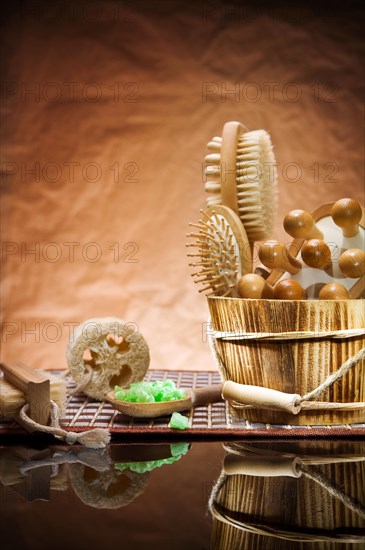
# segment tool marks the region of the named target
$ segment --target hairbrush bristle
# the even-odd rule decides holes
[[[212,194],[207,200],[208,207],[224,204],[235,210],[244,226],[248,237],[251,242],[268,238],[272,231],[277,208],[277,176],[276,163],[270,136],[265,130],[247,131],[240,125],[242,133],[238,138],[237,149],[235,155],[235,177],[236,186],[235,191],[235,205],[224,203],[222,195],[222,188],[227,180],[227,170],[231,169],[222,162],[221,151],[223,143],[221,138],[213,138],[208,145],[209,153],[205,158],[206,164],[205,173],[208,179],[205,184],[205,191]],[[235,125],[239,123],[226,123]]]
[[[198,230],[188,234],[188,237],[194,238],[195,242],[187,244],[188,247],[198,248],[197,253],[187,255],[200,260],[189,264],[190,267],[201,268],[192,274],[195,283],[204,285],[198,292],[210,291],[212,295],[230,297],[236,296],[236,284],[243,272],[243,263],[248,268],[249,263],[244,263],[242,257],[244,242],[241,231],[237,233],[225,215],[229,215],[233,221],[241,227],[238,217],[226,207],[221,206],[216,208],[213,207],[202,213],[202,219],[197,223],[189,224]],[[248,261],[251,262],[251,256]]]

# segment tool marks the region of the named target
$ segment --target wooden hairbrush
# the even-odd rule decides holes
[[[268,278],[267,283],[273,286],[280,281],[289,278],[295,279],[306,291],[309,299],[317,298],[324,299],[354,299],[364,297],[365,291],[364,257],[365,239],[365,211],[356,200],[345,198],[333,203],[328,203],[319,207],[311,214],[301,210],[292,211],[284,218],[284,228],[294,239],[288,248],[288,253],[303,265],[297,273],[290,272],[285,265],[279,265],[273,270]],[[326,286],[324,292],[320,292]]]
[[[277,205],[277,180],[276,163],[270,136],[265,130],[248,131],[240,122],[232,121],[225,124],[223,128],[222,137],[214,137],[208,144],[209,154],[204,158],[207,164],[206,173],[208,180],[205,184],[205,190],[214,195],[206,200],[209,206],[222,204],[232,209],[239,217],[245,228],[249,242],[266,239],[272,231]]]
[[[237,297],[237,281],[246,273],[250,272],[252,267],[252,258],[250,246],[245,230],[236,214],[228,207],[218,205],[210,207],[205,211],[201,210],[202,216],[198,223],[188,224],[197,230],[186,236],[196,239],[194,243],[190,243],[185,246],[196,248],[196,252],[187,254],[189,258],[194,258],[194,262],[188,265],[199,268],[199,270],[191,275],[195,278],[195,283],[201,283],[205,285],[198,292],[210,291],[210,295],[228,297]]]

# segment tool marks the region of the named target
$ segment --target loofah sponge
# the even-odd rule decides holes
[[[128,386],[143,379],[149,366],[150,360],[149,348],[144,338],[140,332],[135,330],[134,324],[126,322],[118,318],[109,317],[107,318],[95,318],[84,321],[76,330],[68,345],[66,355],[69,368],[72,376],[76,382],[88,396],[100,400],[104,400],[109,392],[116,386]]]

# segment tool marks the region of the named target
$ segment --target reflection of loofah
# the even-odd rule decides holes
[[[74,379],[86,394],[93,398],[102,400],[106,398],[108,392],[114,390],[115,384],[123,387],[143,379],[148,368],[150,359],[148,346],[145,340],[133,323],[128,323],[118,318],[111,317],[107,318],[96,318],[85,321],[78,327],[68,345],[66,354],[69,368]]]
[[[149,472],[143,474],[139,474],[126,470],[122,472],[112,469],[103,472],[99,472],[87,466],[80,464],[72,464],[70,467],[70,479],[75,492],[82,502],[91,507],[102,509],[116,509],[127,505],[144,492],[150,476]]]

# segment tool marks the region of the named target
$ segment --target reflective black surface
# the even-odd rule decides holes
[[[11,444],[0,447],[1,514],[0,521],[2,548],[43,549],[88,548],[169,549],[310,549],[365,548],[365,442],[358,440],[247,440],[243,442],[211,442],[111,445],[104,451],[92,451],[79,446],[30,447]]]

